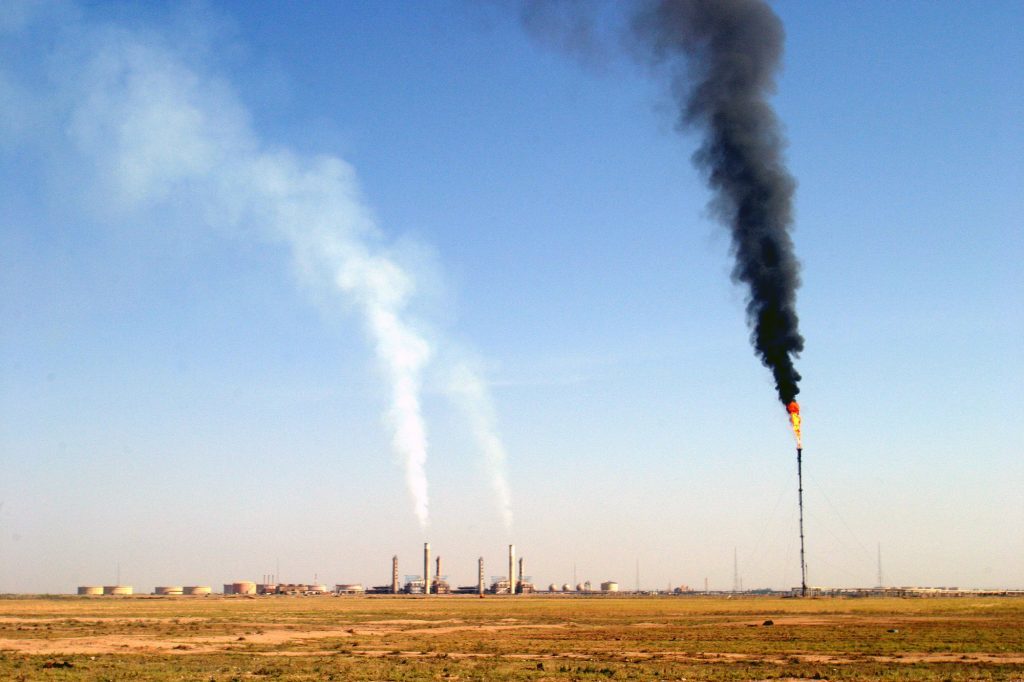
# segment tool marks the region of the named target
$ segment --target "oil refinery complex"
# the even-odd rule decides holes
[[[803,587],[796,587],[788,591],[770,590],[695,591],[685,585],[665,590],[643,591],[637,589],[632,591],[620,590],[619,583],[611,580],[598,583],[597,588],[588,580],[573,585],[552,583],[541,591],[524,572],[524,558],[516,559],[515,546],[509,544],[507,574],[485,578],[484,558],[477,559],[477,584],[453,587],[442,572],[442,561],[439,555],[432,562],[430,543],[424,543],[421,574],[400,576],[398,555],[391,557],[391,583],[367,587],[360,583],[343,583],[334,585],[332,589],[321,583],[301,584],[276,582],[274,575],[265,575],[262,582],[242,580],[224,584],[218,593],[209,585],[175,585],[154,587],[151,594],[158,596],[186,596],[237,595],[250,597],[276,595],[310,596],[321,595],[475,595],[521,595],[525,594],[552,595],[670,595],[761,596],[768,595],[800,597]],[[946,597],[971,596],[1024,596],[1024,590],[994,590],[960,589],[956,587],[880,587],[868,588],[806,588],[804,597]],[[132,586],[119,584],[102,586],[86,585],[77,587],[77,594],[83,596],[131,596],[136,594]]]
[[[154,587],[151,594],[161,596],[208,596],[213,594],[250,596],[267,595],[320,595],[405,594],[428,595],[460,594],[493,595],[530,594],[540,592],[524,571],[524,557],[516,558],[514,545],[509,545],[507,574],[485,578],[484,560],[481,556],[477,562],[477,584],[453,587],[442,572],[442,559],[437,555],[432,562],[430,543],[424,543],[422,574],[400,576],[398,555],[391,557],[391,583],[367,587],[360,583],[343,583],[334,585],[333,589],[321,583],[301,584],[276,582],[274,575],[264,575],[262,582],[243,580],[223,584],[222,590],[215,592],[212,586],[204,585],[187,586],[173,585]],[[552,583],[547,588],[547,593],[618,593],[620,588],[616,581],[603,581],[595,591],[589,580],[574,585]],[[132,585],[85,585],[77,587],[77,594],[85,596],[128,596],[136,594]]]

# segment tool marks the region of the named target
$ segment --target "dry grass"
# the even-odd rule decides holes
[[[24,598],[0,600],[0,679],[21,680],[445,680],[564,680],[631,679],[643,680],[870,679],[1024,680],[1024,599],[873,599],[554,598],[542,597],[440,597],[300,598]]]

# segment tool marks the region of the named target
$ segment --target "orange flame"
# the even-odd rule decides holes
[[[800,408],[799,402],[793,401],[787,405],[787,410],[790,416],[790,420],[797,444],[797,448],[802,448],[801,423]]]

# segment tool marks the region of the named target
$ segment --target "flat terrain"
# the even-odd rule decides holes
[[[664,597],[655,598],[551,597],[212,597],[73,597],[0,599],[0,679],[5,680],[463,680],[793,680],[797,679],[1024,680],[1024,598],[875,599],[816,599]]]

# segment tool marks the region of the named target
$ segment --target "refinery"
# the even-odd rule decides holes
[[[486,577],[483,556],[476,559],[477,583],[470,585],[452,586],[442,570],[443,565],[441,555],[432,558],[430,542],[423,545],[422,573],[413,575],[400,575],[398,555],[391,558],[390,582],[367,587],[360,583],[339,583],[330,588],[325,584],[317,582],[306,584],[277,582],[275,574],[264,575],[261,582],[242,580],[222,584],[222,590],[217,592],[209,585],[195,586],[167,585],[154,587],[151,594],[158,596],[206,596],[217,594],[228,596],[301,595],[307,596],[328,594],[341,595],[385,594],[400,595],[446,595],[450,594],[495,595],[531,594],[541,592],[525,572],[525,557],[517,557],[514,544],[508,546],[507,574]],[[599,583],[595,590],[591,581],[587,580],[574,585],[551,583],[546,588],[546,593],[619,593],[619,583],[610,580]],[[132,585],[85,585],[77,587],[77,594],[84,596],[130,596],[136,594]]]
[[[423,545],[422,574],[401,576],[399,569],[399,557],[395,554],[391,559],[390,581],[382,585],[365,586],[361,583],[338,583],[332,587],[315,581],[307,584],[278,582],[273,574],[264,575],[261,582],[242,580],[222,584],[222,591],[217,592],[209,585],[167,585],[154,587],[150,594],[157,596],[210,596],[214,595],[251,597],[276,595],[307,596],[417,595],[421,596],[444,595],[540,595],[593,596],[634,595],[715,596],[869,597],[1024,596],[1024,590],[982,590],[953,587],[922,587],[918,586],[854,588],[830,588],[799,586],[783,591],[768,588],[745,590],[734,585],[732,590],[695,590],[685,585],[656,590],[641,590],[638,583],[635,590],[623,590],[615,580],[608,580],[595,584],[588,580],[576,583],[551,583],[540,590],[525,572],[525,558],[516,556],[515,545],[508,545],[507,574],[486,577],[484,557],[477,558],[477,582],[470,585],[452,586],[443,572],[441,555],[432,558],[430,542]],[[84,585],[77,588],[77,595],[94,597],[131,596],[136,594],[132,585]]]

